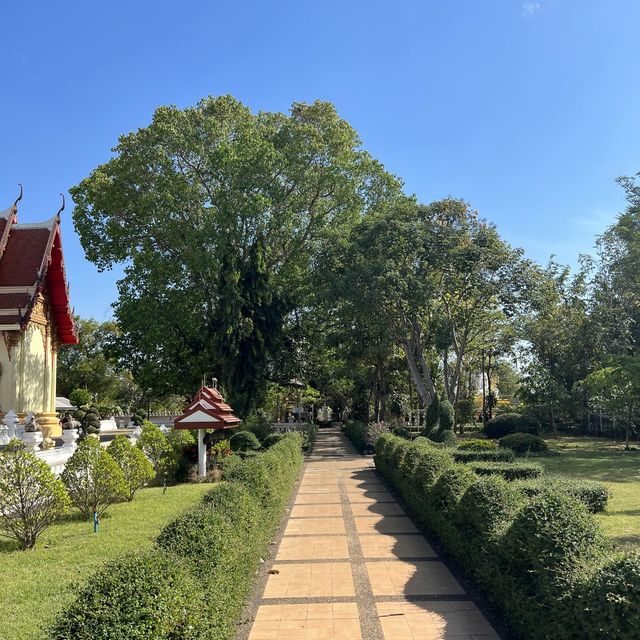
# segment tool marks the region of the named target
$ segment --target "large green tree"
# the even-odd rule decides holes
[[[232,97],[207,98],[192,108],[163,107],[156,110],[151,125],[120,138],[114,157],[71,190],[75,202],[74,221],[88,259],[104,270],[118,263],[126,265],[114,311],[123,332],[120,342],[121,356],[140,383],[160,396],[172,391],[190,393],[205,374],[217,374],[232,399],[243,413],[262,397],[273,352],[281,342],[278,334],[287,323],[286,317],[303,303],[309,264],[320,251],[326,230],[352,223],[365,210],[398,190],[399,185],[362,149],[357,135],[329,103],[294,104],[289,114],[261,112],[256,114]]]

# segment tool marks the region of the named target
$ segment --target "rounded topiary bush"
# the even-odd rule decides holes
[[[430,492],[430,499],[433,505],[446,511],[452,510],[457,504],[467,489],[477,480],[477,477],[466,465],[458,464],[453,464],[441,474]]]
[[[613,638],[624,640],[636,640],[640,627],[640,554],[636,553],[618,556],[608,560],[585,584],[580,598],[576,599],[576,616],[583,637],[588,639]]]
[[[556,476],[546,476],[542,478],[521,480],[517,484],[518,489],[527,497],[534,497],[539,495],[550,488],[564,492],[574,497],[584,504],[591,513],[602,513],[606,508],[610,494],[608,487],[601,482],[591,481],[560,475]]]
[[[281,441],[286,435],[282,433],[271,433],[264,438],[263,443],[264,448],[267,449]]]
[[[147,640],[151,638],[161,639],[189,637],[189,609],[192,602],[197,602],[200,588],[183,565],[171,556],[153,550],[142,554],[136,554],[123,556],[107,564],[84,585],[71,605],[61,612],[56,623],[46,636],[52,640],[94,640],[98,629],[102,640]]]
[[[604,538],[597,522],[588,512],[584,505],[574,498],[559,490],[550,489],[535,498],[519,512],[502,540],[502,559],[509,568],[509,573],[518,577],[520,581],[553,584],[568,580],[584,561],[592,559],[601,554],[604,544]]]
[[[498,444],[494,440],[484,439],[471,439],[467,440],[463,440],[458,443],[458,449],[462,451],[494,451],[498,448]]]
[[[471,529],[483,538],[491,538],[500,533],[510,522],[523,503],[522,495],[512,484],[498,476],[488,476],[480,478],[469,487],[461,498],[456,510],[456,518],[462,527]]]
[[[453,432],[455,417],[455,412],[453,406],[447,399],[443,399],[439,404],[438,409],[438,427],[441,432],[448,431]]]
[[[253,450],[259,450],[261,446],[259,439],[255,434],[249,431],[240,431],[233,434],[230,439],[230,446],[233,451],[242,452]]]
[[[518,432],[524,432],[535,433],[538,428],[536,421],[527,416],[516,413],[506,413],[497,416],[488,421],[484,427],[484,433],[488,438],[497,439],[501,438],[511,433]]]
[[[529,453],[543,453],[548,451],[547,443],[541,437],[527,433],[513,433],[500,438],[500,447],[510,449],[516,453],[521,455]]]
[[[418,489],[424,491],[428,491],[433,485],[444,471],[450,467],[453,462],[450,455],[445,451],[430,447],[420,447],[420,455],[414,469],[412,481],[414,486]]]
[[[412,439],[411,434],[411,432],[405,427],[400,426],[392,429],[392,433],[395,435],[404,439],[410,440]]]
[[[442,430],[439,435],[439,442],[440,442],[447,446],[452,447],[456,446],[458,441],[456,434],[451,430]]]

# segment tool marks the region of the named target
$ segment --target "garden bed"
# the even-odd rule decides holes
[[[55,616],[73,597],[73,585],[84,580],[103,564],[129,550],[149,548],[162,528],[185,508],[201,499],[212,486],[201,484],[185,484],[171,487],[163,494],[162,488],[141,489],[134,501],[113,505],[102,520],[99,533],[94,535],[91,523],[78,518],[79,513],[75,510],[64,520],[50,527],[41,537],[35,550],[27,552],[15,550],[14,542],[0,542],[0,601],[3,605],[0,620],[0,640],[32,640],[37,637],[40,626],[49,624]]]

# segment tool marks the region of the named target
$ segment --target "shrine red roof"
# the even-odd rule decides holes
[[[17,207],[15,204],[0,215],[0,327],[9,330],[24,330],[28,323],[39,293],[44,293],[48,301],[59,341],[63,344],[77,344],[78,338],[69,299],[60,235],[60,219],[58,215],[42,223],[22,224],[17,223]]]
[[[202,387],[196,394],[183,413],[174,422],[174,429],[210,429],[221,430],[235,428],[240,424],[241,420],[233,414],[232,409],[224,400],[218,390],[210,387]]]

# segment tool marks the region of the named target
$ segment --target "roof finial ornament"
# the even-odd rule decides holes
[[[57,211],[56,216],[58,219],[59,220],[60,219],[60,215],[65,208],[65,198],[64,194],[61,193],[60,195],[62,199],[62,204],[59,210]]]
[[[18,183],[18,184],[20,188],[20,192],[16,200],[14,201],[13,206],[13,207],[17,207],[17,204],[22,200],[23,196],[23,185],[20,183]]]

